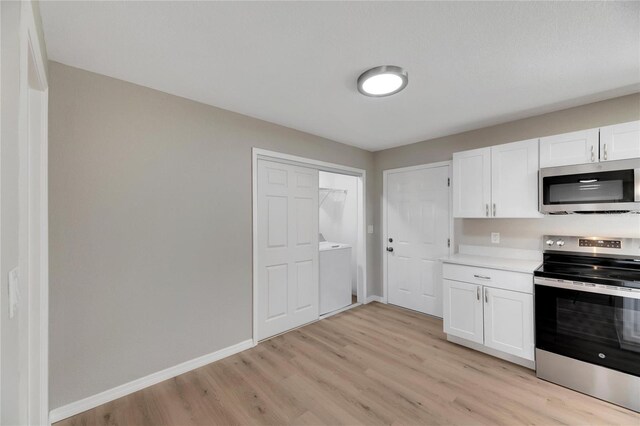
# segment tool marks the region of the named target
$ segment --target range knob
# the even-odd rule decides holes
[[[546,240],[546,244],[549,246],[554,246],[552,245],[556,242],[555,241],[551,239],[547,239],[549,240]]]
[[[557,240],[556,243],[557,246],[561,247],[565,245],[565,242],[561,239],[559,240]]]

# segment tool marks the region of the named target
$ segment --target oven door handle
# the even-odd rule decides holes
[[[599,294],[616,296],[625,298],[640,299],[640,289],[626,289],[619,287],[573,281],[562,280],[550,278],[534,277],[534,284],[558,288]]]

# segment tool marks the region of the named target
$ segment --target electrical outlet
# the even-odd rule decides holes
[[[368,234],[373,234],[374,230],[374,229],[373,225],[368,225],[367,230]]]
[[[499,244],[500,242],[500,233],[494,232],[492,232],[491,235],[491,243],[495,244]]]
[[[19,271],[18,267],[17,267],[9,271],[8,278],[8,287],[9,309],[9,317],[10,319],[14,317],[18,307],[20,299],[19,286]]]

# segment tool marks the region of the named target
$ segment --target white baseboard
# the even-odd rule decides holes
[[[179,364],[113,388],[71,403],[55,409],[50,412],[49,419],[49,423],[54,423],[122,397],[150,386],[211,363],[243,351],[254,346],[253,341],[250,339],[206,355]]]
[[[373,295],[371,295],[367,297],[366,303],[377,302],[382,303],[386,303],[381,296]]]

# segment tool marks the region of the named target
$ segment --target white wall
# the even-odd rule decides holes
[[[225,348],[251,338],[252,280],[251,172],[252,146],[373,171],[373,153],[112,78],[51,62],[50,67],[50,269],[51,407],[56,408],[177,364]],[[367,234],[370,253],[375,252],[372,236]],[[374,200],[372,191],[366,200]]]
[[[320,198],[319,229],[327,241],[345,243],[352,246],[351,254],[352,288],[352,293],[357,295],[357,264],[358,230],[358,177],[320,171],[319,176],[319,188],[329,188],[347,192],[332,192],[324,199],[325,192],[321,191]]]

